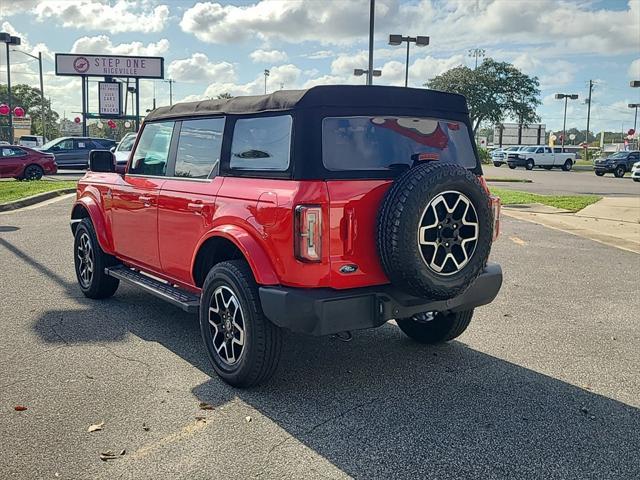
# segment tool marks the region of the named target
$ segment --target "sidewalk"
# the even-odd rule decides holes
[[[513,206],[504,206],[502,211],[505,215],[522,220],[528,221],[567,232],[625,250],[640,254],[640,196],[638,197],[605,197],[600,201],[576,213],[539,204],[533,204]]]

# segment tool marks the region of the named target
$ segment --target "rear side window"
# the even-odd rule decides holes
[[[240,119],[235,122],[231,151],[230,168],[240,170],[255,170],[284,171],[288,169],[290,160],[292,121],[291,115],[279,115],[281,116]]]
[[[166,175],[166,167],[174,124],[173,121],[165,122],[149,123],[145,125],[133,156],[130,173],[134,174],[143,175],[162,176]]]
[[[464,123],[434,118],[424,118],[385,116],[359,116],[357,117],[328,117],[323,119],[322,134],[322,152],[323,162],[326,168],[333,171],[356,170],[369,170],[373,171],[388,170],[393,166],[401,164],[412,165],[415,160],[435,160],[451,163],[457,163],[467,168],[474,168],[477,163],[468,128]]]
[[[28,154],[23,150],[18,148],[12,147],[5,147],[1,149],[3,158],[4,157],[16,157],[25,156]]]
[[[219,163],[225,122],[223,118],[191,120],[182,122],[178,143],[175,170],[175,177],[181,177],[206,179]]]

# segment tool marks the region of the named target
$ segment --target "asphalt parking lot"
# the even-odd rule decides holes
[[[111,300],[100,302],[86,300],[75,284],[68,216],[71,202],[69,198],[0,215],[0,291],[2,334],[0,338],[0,478],[137,479],[283,478],[584,479],[640,479],[640,329],[639,318],[640,256],[534,224],[503,217],[502,234],[491,256],[503,266],[506,281],[496,302],[478,310],[469,330],[453,343],[429,348],[412,343],[391,323],[377,330],[356,333],[352,342],[287,334],[282,365],[269,385],[247,391],[235,390],[216,378],[207,361],[196,318],[125,285]],[[106,462],[98,457],[106,450],[126,453]],[[88,426],[103,422],[103,430],[88,433]],[[201,401],[214,409],[200,409]]]
[[[483,165],[484,175],[488,178],[510,178],[531,180],[531,183],[511,182],[497,182],[493,184],[500,187],[542,194],[552,195],[561,194],[591,194],[605,196],[640,196],[640,183],[634,182],[628,173],[624,178],[615,178],[611,173],[599,178],[591,171],[574,171],[566,172],[556,169],[549,171],[542,169],[536,169],[529,171],[523,168],[509,169],[506,165],[498,168],[492,165]]]

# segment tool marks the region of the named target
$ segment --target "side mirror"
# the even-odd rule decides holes
[[[89,169],[94,172],[116,172],[116,160],[115,155],[111,152],[107,150],[91,150],[89,156]]]

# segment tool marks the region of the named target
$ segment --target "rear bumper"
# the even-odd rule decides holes
[[[391,319],[409,317],[417,313],[432,311],[462,311],[490,303],[497,296],[502,283],[502,270],[498,264],[488,264],[484,271],[463,294],[449,300],[435,301],[408,295],[388,285],[340,291],[326,288],[312,289],[265,286],[258,288],[263,310],[268,319],[278,326],[297,332],[319,336],[354,330],[366,329],[380,326]]]

